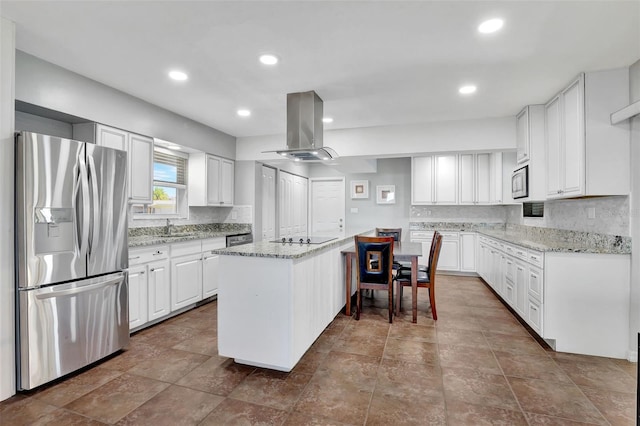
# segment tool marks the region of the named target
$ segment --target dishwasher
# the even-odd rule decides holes
[[[226,236],[226,247],[230,247],[237,246],[245,244],[252,243],[253,241],[252,233],[245,233],[241,234],[231,235]]]

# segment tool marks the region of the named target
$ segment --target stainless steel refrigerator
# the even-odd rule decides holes
[[[90,364],[128,345],[129,339],[128,311],[127,164],[126,152],[81,142],[22,131],[16,135],[16,266],[18,333],[18,389],[31,389]]]

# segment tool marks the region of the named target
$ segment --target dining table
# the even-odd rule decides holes
[[[418,257],[422,255],[422,243],[412,242],[395,242],[393,252],[394,261],[398,261],[411,262],[411,276],[412,298],[412,322],[417,323],[417,281]],[[351,316],[351,295],[353,266],[353,262],[356,258],[356,250],[354,245],[340,252],[345,256],[346,263],[345,274],[345,288],[346,298],[345,315]]]

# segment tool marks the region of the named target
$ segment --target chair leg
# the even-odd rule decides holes
[[[435,299],[435,290],[433,286],[429,286],[429,295],[430,303],[432,311],[432,315],[434,320],[437,320],[436,304]]]
[[[393,313],[394,309],[393,304],[393,286],[392,284],[389,288],[388,295],[388,303],[389,319],[389,323],[392,323],[393,317]]]

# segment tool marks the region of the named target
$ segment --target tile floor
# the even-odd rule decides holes
[[[478,278],[439,276],[437,292],[438,322],[431,320],[426,290],[419,290],[419,324],[412,324],[407,313],[400,314],[391,326],[386,322],[385,295],[379,291],[379,298],[365,300],[367,305],[359,322],[339,314],[290,374],[240,365],[217,355],[216,301],[133,335],[130,349],[101,363],[91,369],[34,392],[22,394],[0,404],[0,425],[47,424],[74,425],[187,425],[266,424],[283,425],[483,425],[577,425],[582,424],[633,425],[635,412],[636,365],[620,360],[555,353],[540,346]],[[410,306],[410,292],[406,292],[405,308]]]

